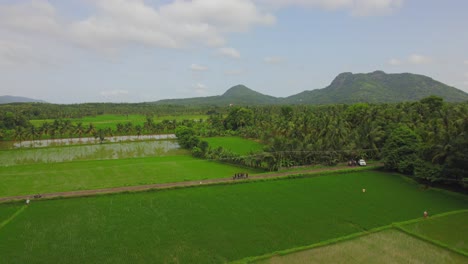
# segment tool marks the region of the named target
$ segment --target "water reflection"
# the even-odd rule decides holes
[[[100,142],[99,138],[89,137],[84,138],[76,138],[56,139],[38,140],[17,142],[12,145],[16,148],[34,148],[39,147],[62,146],[66,145],[87,144],[99,144]],[[177,137],[173,134],[159,134],[157,135],[142,135],[138,136],[134,135],[128,136],[119,136],[105,137],[103,143],[110,142],[114,143],[119,142],[134,141],[147,140],[156,139],[154,140],[167,139],[174,139]]]
[[[41,148],[24,148],[6,151],[0,151],[0,166],[7,166],[23,164],[48,163],[55,162],[62,162],[82,160],[94,160],[117,159],[166,155],[178,150],[179,146],[176,140],[160,140],[156,141],[142,141],[111,144],[74,145],[76,146]]]

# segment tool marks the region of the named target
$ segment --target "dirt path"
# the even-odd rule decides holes
[[[201,180],[187,181],[181,182],[163,183],[146,185],[132,186],[117,187],[102,189],[85,190],[60,192],[40,194],[41,198],[34,198],[35,194],[4,197],[0,197],[0,202],[15,201],[15,200],[38,199],[48,198],[65,197],[90,196],[98,194],[104,194],[126,192],[134,192],[151,190],[156,189],[165,189],[179,187],[206,185],[228,182],[239,181],[246,181],[260,179],[272,178],[291,175],[295,175],[321,172],[328,171],[348,170],[352,167],[342,166],[338,167],[328,168],[321,168],[306,170],[271,173],[270,173],[249,176],[249,179],[242,179],[234,180],[231,178],[221,178]]]

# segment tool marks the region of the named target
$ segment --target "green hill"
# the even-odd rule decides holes
[[[6,95],[4,96],[0,96],[0,104],[17,103],[30,102],[34,102],[45,103],[45,101],[29,98],[25,97],[13,96]]]
[[[227,90],[223,95],[217,96],[177,99],[162,100],[153,103],[160,104],[189,105],[254,105],[277,104],[326,104],[345,103],[350,104],[359,102],[378,103],[389,103],[407,101],[417,101],[428,96],[433,95],[439,96],[450,102],[464,101],[468,101],[468,94],[456,88],[444,84],[426,76],[408,73],[388,74],[382,71],[377,71],[370,73],[363,73],[355,74],[347,72],[339,74],[327,88],[306,91],[284,98],[278,98],[260,93],[252,90],[243,85],[237,85]]]
[[[254,105],[275,104],[279,103],[279,99],[272,96],[262,94],[258,92],[252,90],[243,85],[237,85],[229,89],[222,95],[218,96],[200,97],[181,99],[171,99],[161,100],[153,103],[158,104],[188,105],[228,105],[232,104],[237,105]]]
[[[447,101],[464,101],[468,100],[468,94],[458,89],[446,85],[427,76],[408,73],[392,74],[388,74],[382,71],[375,71],[375,72],[364,74],[341,73],[334,79],[330,85],[325,88],[309,91],[305,91],[295,95],[285,98],[284,103],[291,104],[321,104],[344,103],[369,102],[370,103],[384,103],[408,101],[416,101],[428,96],[433,95],[439,96],[443,98]]]

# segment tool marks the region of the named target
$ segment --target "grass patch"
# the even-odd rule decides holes
[[[450,214],[438,217],[429,217],[421,221],[404,225],[399,225],[399,227],[410,233],[417,235],[436,242],[438,244],[442,244],[454,249],[462,252],[468,257],[468,243],[467,239],[468,235],[468,227],[467,223],[468,217],[468,210],[454,214]]]
[[[78,118],[64,119],[67,120],[71,120],[74,125],[80,122],[86,127],[91,123],[98,129],[102,129],[109,128],[116,129],[116,125],[119,123],[126,123],[130,122],[134,125],[143,125],[147,118],[143,115],[119,115],[105,114],[107,115],[87,116],[89,117]],[[40,120],[32,120],[30,121],[34,126],[39,127],[45,122],[52,123],[54,122],[54,119],[42,119]]]
[[[280,256],[278,255],[271,258],[254,262],[259,264],[274,263],[278,264],[285,263],[291,264],[298,263],[308,263],[312,264],[317,263],[466,263],[468,258],[456,253],[449,251],[427,242],[416,238],[394,229],[389,229],[383,231],[341,242],[340,243],[298,252],[291,254]]]
[[[433,214],[468,208],[467,200],[462,197],[420,188],[415,184],[404,181],[396,175],[370,171],[295,179],[257,182],[247,184],[220,185],[171,190],[40,201],[33,201],[31,205],[0,231],[0,252],[4,263],[28,263],[46,259],[48,263],[195,263],[220,263],[316,243],[419,217],[424,210],[430,210]],[[361,188],[366,188],[367,192],[363,193]]]
[[[139,125],[143,126],[146,121],[146,115],[126,115],[106,114],[104,115],[90,116],[81,118],[77,118],[69,119],[74,124],[81,122],[85,127],[92,123],[98,129],[103,129],[110,128],[115,130],[119,122],[124,124],[129,122],[133,124],[133,126]],[[157,123],[163,120],[174,120],[178,121],[187,120],[196,120],[205,119],[208,117],[205,115],[180,115],[174,116],[168,115],[166,116],[157,116],[153,118],[153,122]],[[53,123],[54,119],[43,119],[39,120],[31,120],[32,124],[37,127],[41,126],[45,122]]]
[[[109,160],[97,160],[42,164],[21,165],[2,167],[0,173],[0,196],[10,196],[31,194],[107,188],[122,186],[127,186],[195,180],[230,177],[241,170],[250,173],[259,172],[248,168],[240,168],[232,165],[197,159],[190,156],[162,156],[155,157]]]
[[[262,151],[263,145],[255,141],[249,139],[245,139],[240,137],[210,137],[208,138],[203,138],[203,140],[207,141],[210,147],[214,149],[220,147],[221,147],[234,153],[241,155],[246,155],[252,152],[257,152]]]

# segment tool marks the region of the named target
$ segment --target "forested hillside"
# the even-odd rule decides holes
[[[351,103],[363,102],[374,103],[385,103],[411,101],[416,101],[431,95],[441,96],[445,101],[458,102],[468,100],[468,94],[453,87],[448,86],[427,76],[408,73],[394,74],[388,74],[382,71],[376,71],[368,74],[364,74],[340,73],[327,88],[303,92],[286,98],[282,103],[293,104],[318,104]]]
[[[272,96],[266,95],[260,93],[250,89],[243,85],[237,85],[227,90],[223,95],[218,96],[202,97],[182,99],[173,99],[161,100],[153,103],[160,105],[192,105],[190,106],[198,105],[209,106],[207,105],[225,106],[234,104],[237,105],[258,105],[277,104],[281,102],[281,98],[276,98]]]
[[[363,73],[357,74],[349,73],[341,73],[332,81],[330,85],[322,89],[309,90],[284,98],[279,98],[259,93],[243,85],[239,85],[232,87],[221,96],[200,97],[194,98],[161,100],[153,103],[167,105],[206,105],[226,106],[231,104],[244,106],[253,105],[264,105],[268,104],[291,105],[296,104],[317,105],[343,103],[349,104],[362,102],[373,103],[390,103],[412,101],[417,101],[432,95],[438,96],[449,102],[459,102],[468,100],[468,94],[458,89],[451,87],[426,76],[408,73],[394,74],[388,74],[382,71],[376,71],[371,73]]]

